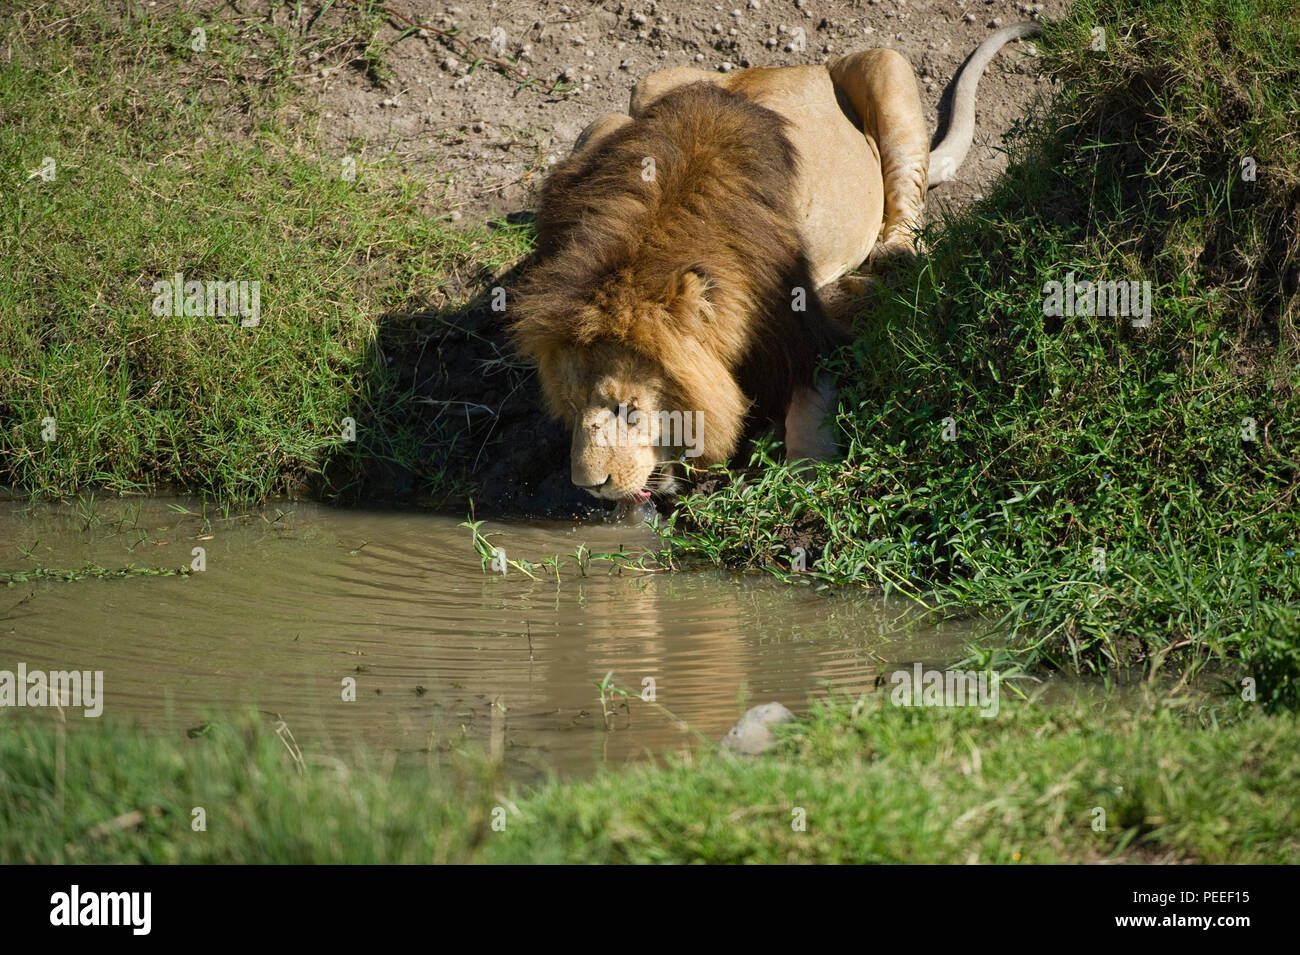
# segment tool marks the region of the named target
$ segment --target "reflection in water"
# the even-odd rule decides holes
[[[176,567],[191,563],[193,547],[205,548],[206,570],[187,577],[28,582],[0,591],[0,668],[104,670],[105,717],[176,732],[235,705],[251,704],[286,720],[303,749],[423,750],[463,735],[487,743],[494,717],[504,729],[506,765],[518,774],[581,770],[692,745],[694,739],[659,711],[636,700],[617,709],[606,732],[596,685],[609,670],[616,685],[638,694],[651,678],[658,702],[707,737],[718,739],[748,705],[777,699],[798,710],[827,687],[855,693],[871,688],[884,663],[957,657],[966,630],[904,627],[914,612],[908,606],[784,585],[764,576],[716,573],[640,574],[593,563],[584,578],[570,560],[560,578],[486,574],[459,519],[410,512],[338,511],[301,503],[205,523],[191,501],[101,502],[89,520],[75,508],[0,503],[0,572],[83,565]],[[657,541],[644,526],[531,524],[482,527],[512,560],[571,554],[582,544],[595,551],[638,550]],[[355,679],[356,700],[344,701],[344,680]]]

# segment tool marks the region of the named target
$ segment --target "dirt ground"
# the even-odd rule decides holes
[[[302,84],[320,98],[322,141],[343,151],[360,141],[367,161],[397,162],[446,188],[441,204],[452,218],[506,214],[526,207],[549,163],[568,152],[584,125],[603,113],[626,110],[629,91],[637,80],[658,68],[687,65],[713,70],[821,62],[857,49],[892,47],[905,55],[916,70],[930,128],[936,128],[939,100],[963,60],[993,28],[1029,18],[1053,18],[1067,7],[1065,0],[1029,4],[1014,0],[728,0],[722,4],[693,0],[502,0],[462,0],[450,7],[407,0],[390,0],[382,41],[393,42],[381,72],[332,67],[326,59]],[[929,194],[933,206],[977,197],[1003,166],[1000,139],[1041,89],[1027,42],[1006,47],[989,68],[979,90],[975,144],[956,182],[939,185]],[[517,73],[490,63],[517,61]]]
[[[633,83],[656,69],[682,64],[720,70],[817,62],[858,49],[886,46],[902,51],[916,70],[930,127],[936,129],[942,95],[967,55],[994,28],[1031,17],[1051,19],[1064,11],[1065,0],[1028,4],[1013,0],[730,0],[724,5],[695,0],[461,0],[455,7],[391,0],[378,40],[391,44],[378,69],[359,69],[354,58],[334,64],[325,56],[301,82],[317,99],[321,142],[368,164],[396,165],[430,182],[429,212],[458,222],[527,214],[547,167],[567,152],[586,123],[607,112],[625,110]],[[499,317],[480,298],[465,307],[435,306],[425,315],[381,323],[381,344],[404,386],[414,388],[428,414],[430,472],[469,474],[482,512],[575,518],[602,508],[567,482],[567,433],[542,419],[532,372],[502,365],[507,353]],[[929,213],[978,198],[1005,165],[1001,138],[1048,88],[1035,71],[1032,42],[1005,47],[980,82],[974,146],[955,180],[929,192]],[[372,482],[366,493],[378,497],[421,495],[423,475],[386,474]],[[436,409],[468,407],[491,409],[462,421]],[[429,338],[410,339],[412,328],[426,328]],[[445,428],[454,420],[455,440],[448,442]],[[511,282],[509,274],[489,284]]]

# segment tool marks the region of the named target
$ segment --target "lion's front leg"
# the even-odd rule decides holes
[[[829,460],[837,454],[834,426],[829,417],[837,408],[837,392],[829,377],[819,376],[813,387],[795,387],[784,422],[784,435],[787,460],[806,459],[816,461]]]
[[[863,132],[880,157],[884,196],[885,223],[873,258],[902,254],[910,255],[922,247],[916,234],[922,224],[929,166],[929,138],[914,74],[908,61],[899,53],[889,48],[852,53],[833,62],[829,68],[834,85],[843,94],[859,117]]]

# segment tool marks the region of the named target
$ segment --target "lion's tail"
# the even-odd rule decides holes
[[[1023,37],[1041,34],[1042,24],[1032,21],[1024,21],[998,29],[978,46],[963,65],[954,83],[951,113],[947,133],[939,144],[931,151],[929,159],[929,181],[931,185],[952,180],[967,154],[974,136],[976,94],[979,81],[987,65],[1005,44]]]

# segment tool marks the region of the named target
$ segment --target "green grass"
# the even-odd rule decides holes
[[[1300,726],[1295,715],[1256,716],[1206,732],[1194,707],[1136,702],[1107,709],[1005,703],[993,720],[962,710],[920,710],[889,706],[887,693],[823,706],[791,729],[774,755],[752,760],[704,750],[691,757],[522,790],[503,784],[494,765],[467,752],[399,762],[297,755],[269,726],[241,721],[214,724],[192,739],[161,739],[132,731],[68,730],[31,716],[8,717],[0,741],[0,863],[65,862],[123,863],[608,862],[664,863],[859,862],[964,863],[1163,861],[1290,863],[1300,861],[1295,780],[1300,768]],[[207,831],[194,830],[195,807],[205,810]]]
[[[437,426],[408,420],[409,394],[398,391],[377,341],[378,321],[465,296],[465,284],[513,263],[529,246],[519,228],[454,228],[430,208],[441,187],[368,163],[358,150],[355,181],[343,176],[343,156],[327,154],[300,133],[285,77],[303,67],[312,47],[373,49],[374,16],[362,10],[329,31],[173,15],[120,21],[96,4],[32,4],[16,16],[0,72],[0,274],[0,482],[36,494],[65,497],[90,486],[122,493],[184,488],[224,501],[258,501],[292,491],[338,492],[365,468],[385,459],[425,473],[434,491],[444,476],[426,452],[440,440]],[[152,285],[179,272],[188,280],[260,283],[260,324],[245,328],[238,317],[155,316]],[[190,29],[200,22],[208,31],[208,52],[190,50]],[[28,177],[48,156],[56,161],[53,180]],[[345,417],[356,421],[356,442],[344,441]]]
[[[1010,654],[1020,666],[1040,664],[1108,676],[1172,669],[1190,677],[1211,663],[1237,680],[1255,679],[1267,704],[1294,706],[1300,698],[1300,393],[1300,306],[1296,263],[1300,246],[1300,150],[1293,124],[1300,107],[1300,18],[1285,0],[1083,0],[1043,38],[1044,66],[1056,83],[1053,109],[1025,123],[1012,143],[1012,165],[988,198],[936,230],[929,257],[897,273],[861,316],[856,343],[841,363],[843,461],[800,477],[758,453],[762,471],[681,504],[666,535],[677,561],[791,569],[792,540],[811,541],[808,580],[902,590],[944,614],[986,613],[1000,621],[975,656],[996,666]],[[1077,279],[1151,281],[1152,325],[1136,329],[1127,317],[1045,316],[1045,283]],[[1107,27],[1108,51],[1092,51],[1090,30]],[[1242,157],[1255,159],[1256,179],[1242,181]],[[943,440],[947,417],[955,426],[955,440]]]

